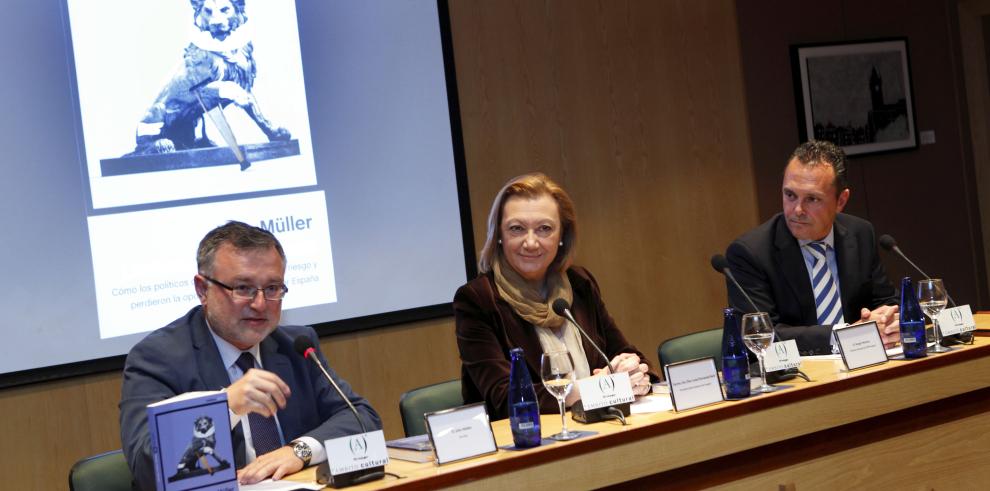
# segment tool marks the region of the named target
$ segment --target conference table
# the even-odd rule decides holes
[[[812,381],[796,379],[783,382],[791,388],[738,401],[728,401],[681,412],[666,411],[629,416],[626,427],[615,421],[583,425],[569,419],[568,428],[595,431],[596,435],[521,451],[500,450],[494,454],[442,465],[391,460],[385,470],[398,475],[349,489],[433,489],[442,487],[480,489],[585,489],[615,486],[624,489],[689,489],[719,487],[738,489],[987,489],[990,485],[990,336],[990,314],[976,314],[978,332],[973,344],[957,346],[953,351],[916,360],[892,360],[880,365],[847,372],[840,359],[803,359],[801,369]],[[491,423],[499,447],[513,444],[507,419]],[[560,430],[560,415],[542,415],[542,433],[547,436]],[[313,468],[291,475],[292,480],[313,481]]]

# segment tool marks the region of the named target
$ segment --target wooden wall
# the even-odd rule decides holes
[[[628,337],[644,352],[654,356],[658,342],[673,335],[719,326],[725,297],[723,281],[708,265],[711,254],[722,251],[734,236],[756,223],[756,217],[735,19],[732,7],[723,1],[639,2],[480,2],[452,2],[453,33],[476,243],[485,242],[484,224],[494,195],[509,177],[533,170],[544,171],[567,188],[577,206],[579,232],[578,261],[599,279],[608,308]]]
[[[975,180],[977,189],[990,189],[990,0],[958,0],[958,18],[961,56],[963,67],[966,92],[966,107],[969,117],[968,135],[972,143],[972,155],[975,171]],[[980,211],[984,230],[990,230],[990,196],[978,194]],[[990,241],[983,240],[985,261],[990,262]]]
[[[738,1],[737,8],[753,153],[753,172],[756,180],[759,214],[762,220],[781,210],[780,190],[782,170],[788,155],[799,144],[789,45],[897,37],[907,37],[917,129],[935,131],[936,143],[912,150],[852,157],[847,165],[852,193],[846,212],[872,220],[878,233],[894,235],[901,249],[927,273],[943,279],[954,300],[984,309],[990,304],[987,289],[981,219],[967,120],[967,105],[962,73],[955,0],[832,0]],[[890,277],[895,283],[904,275],[919,277],[908,265],[892,254],[880,253]]]
[[[718,326],[725,295],[723,281],[709,268],[709,256],[722,250],[732,238],[758,222],[735,9],[731,1],[511,1],[453,0],[450,6],[475,237],[481,245],[490,200],[505,180],[520,173],[540,169],[561,182],[577,202],[581,235],[578,260],[597,276],[610,311],[629,338],[654,360],[658,341],[678,334]],[[1,466],[8,489],[64,489],[68,469],[78,458],[119,447],[117,415],[120,381],[116,372],[0,391]],[[452,319],[446,318],[327,338],[321,345],[336,369],[382,413],[389,439],[401,435],[397,404],[400,393],[411,388],[460,376]]]

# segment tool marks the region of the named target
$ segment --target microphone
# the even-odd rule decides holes
[[[727,260],[723,254],[716,254],[711,257],[710,263],[714,270],[728,278],[746,299],[752,308],[754,314],[761,311],[734,277],[732,273]],[[767,374],[767,383],[774,383],[789,380],[797,376],[802,377],[805,381],[810,381],[809,377],[797,368],[790,368],[792,369],[783,370],[781,374],[773,372]]]
[[[619,419],[625,425],[625,417],[631,414],[630,403],[626,403],[584,411],[582,402],[579,400],[571,407],[572,417],[576,422],[587,423],[597,422],[607,419]],[[569,320],[585,338],[606,361],[609,373],[614,373],[614,369],[611,365],[609,358],[604,352],[590,337],[571,314],[569,302],[562,298],[557,298],[552,304],[552,309],[556,314]]]
[[[384,478],[384,466],[381,466],[344,473],[334,476],[330,473],[328,460],[319,464],[316,472],[318,484],[328,484],[334,488],[342,488]],[[305,358],[310,360],[317,366],[336,392],[345,402],[359,424],[363,433],[367,433],[366,427],[355,407],[329,374],[316,354],[316,350],[311,339],[307,336],[301,335],[293,339],[294,350]]]
[[[721,254],[716,254],[711,257],[711,264],[714,270],[727,277],[743,295],[753,309],[752,313],[760,312],[760,310],[742,287],[734,277],[729,266],[727,259]]]
[[[878,243],[884,250],[896,253],[909,264],[926,279],[930,279],[932,278],[906,256],[897,245],[896,240],[891,235],[883,234],[878,239]],[[947,299],[952,307],[956,307],[956,304],[947,291],[946,293]]]
[[[567,319],[576,326],[578,330],[585,338],[598,352],[606,361],[609,372],[614,373],[614,369],[611,365],[609,358],[590,337],[575,319],[570,312],[570,305],[564,298],[557,298],[552,304],[553,311],[558,315]]]

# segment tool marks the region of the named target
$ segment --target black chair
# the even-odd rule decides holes
[[[399,406],[404,432],[407,437],[424,434],[427,432],[424,417],[425,413],[457,407],[464,403],[461,391],[461,379],[457,379],[413,389],[405,393],[400,397]]]
[[[75,463],[69,473],[69,491],[130,491],[132,478],[129,468],[121,450],[115,450],[82,459]]]
[[[676,337],[666,340],[659,345],[657,351],[661,370],[664,365],[699,358],[712,356],[715,360],[717,369],[721,371],[721,349],[722,327]]]

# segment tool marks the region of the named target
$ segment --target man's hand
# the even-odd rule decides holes
[[[863,322],[876,321],[884,344],[885,348],[892,348],[900,341],[899,320],[899,307],[895,305],[893,306],[882,306],[872,311],[865,308],[861,309],[861,318],[859,322]]]
[[[237,471],[237,479],[240,484],[253,484],[270,477],[274,480],[279,480],[288,475],[297,472],[303,468],[303,461],[297,457],[290,446],[283,446],[271,452],[257,457],[254,462]]]
[[[618,373],[625,372],[629,374],[631,387],[634,395],[644,395],[649,393],[651,389],[650,379],[647,373],[649,367],[645,364],[641,363],[638,355],[631,353],[620,353],[611,361],[610,365],[615,368],[613,373]],[[601,373],[604,369],[595,369],[593,373],[595,375]]]
[[[227,389],[228,403],[230,408],[234,413],[242,416],[252,412],[268,417],[274,416],[278,409],[285,409],[286,401],[291,392],[287,384],[274,373],[259,369],[251,369]]]

